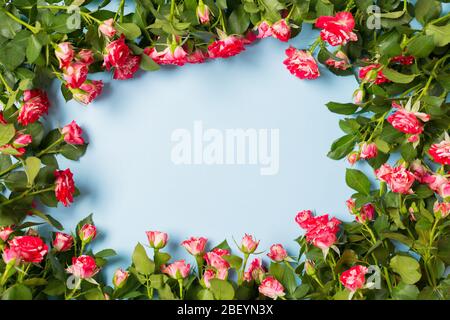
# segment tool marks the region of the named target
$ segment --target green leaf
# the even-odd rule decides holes
[[[138,272],[145,275],[149,275],[153,273],[155,270],[155,265],[153,261],[149,259],[145,250],[143,246],[139,243],[138,243],[135,248],[132,256],[132,260],[135,267]]]
[[[304,283],[302,284],[296,288],[293,294],[293,297],[296,299],[301,299],[307,295],[310,289],[310,286],[306,283]]]
[[[412,82],[416,76],[416,75],[413,74],[409,75],[403,74],[392,69],[386,67],[384,68],[383,69],[383,74],[390,80],[395,83],[399,83],[406,84]]]
[[[45,214],[39,210],[33,209],[32,211],[33,215],[38,217],[42,219],[52,226],[59,230],[63,230],[63,227],[60,222],[53,218],[52,216]]]
[[[293,294],[296,289],[297,285],[293,271],[284,264],[274,263],[272,262],[269,268],[269,273],[277,279],[284,287],[290,294]]]
[[[141,31],[139,27],[136,24],[132,23],[122,23],[116,22],[115,25],[116,28],[119,33],[124,34],[125,37],[129,40],[133,40],[141,36]]]
[[[419,35],[411,40],[407,46],[407,53],[416,57],[417,58],[423,58],[429,56],[429,55],[433,50],[435,46],[435,43],[432,35]]]
[[[338,160],[343,158],[352,151],[356,143],[356,138],[354,135],[350,134],[341,137],[334,141],[332,145],[330,150],[327,155],[330,159]]]
[[[25,171],[27,176],[28,182],[28,186],[32,186],[36,177],[38,174],[40,170],[41,166],[41,161],[39,158],[35,157],[27,157],[25,161]]]
[[[438,26],[431,24],[425,28],[425,32],[427,36],[432,36],[435,45],[439,47],[441,47],[446,46],[449,42],[450,44],[450,24],[447,24],[443,26]]]
[[[426,25],[426,23],[433,19],[437,18],[440,14],[442,9],[441,5],[439,1],[431,0],[419,0],[416,2],[415,9],[415,17],[422,25]]]
[[[32,300],[32,294],[31,289],[26,286],[22,284],[17,284],[12,286],[5,291],[2,296],[2,300]]]
[[[329,110],[334,113],[346,115],[350,115],[355,113],[359,106],[351,103],[344,103],[328,102],[326,105]]]
[[[234,298],[235,292],[233,287],[228,281],[219,279],[212,279],[211,278],[210,283],[211,284],[210,289],[214,295],[215,299],[218,300],[231,300]]]
[[[232,255],[227,255],[223,256],[224,259],[225,260],[230,264],[231,268],[234,268],[235,270],[239,270],[241,267],[243,260],[243,259],[238,256]]]
[[[402,280],[405,284],[413,284],[419,281],[422,275],[420,270],[420,266],[418,262],[413,258],[409,256],[401,255],[397,255],[392,258],[390,262],[390,266],[393,270],[393,271],[397,273],[401,276]]]
[[[26,50],[26,56],[29,63],[33,63],[39,56],[42,49],[42,45],[36,35],[32,34],[29,38],[28,40],[28,44]]]
[[[15,135],[16,131],[13,124],[0,124],[0,146],[2,146],[10,142],[11,140]]]
[[[145,54],[143,54],[141,55],[140,68],[146,71],[156,71],[160,69],[160,66],[152,59],[147,55]]]
[[[87,148],[87,144],[77,145],[65,144],[60,148],[59,152],[66,158],[70,160],[74,160],[75,161],[82,157],[85,153]]]
[[[392,298],[395,300],[416,300],[419,294],[419,290],[415,285],[404,283],[406,282],[400,282],[394,289],[393,287]]]
[[[365,195],[370,195],[370,182],[366,175],[361,171],[356,169],[346,169],[346,175],[345,179],[348,186],[353,189]]]
[[[112,249],[105,249],[100,251],[96,253],[95,252],[95,257],[104,258],[115,256],[117,255],[116,251]]]
[[[0,11],[0,35],[4,37],[9,39],[13,39],[15,37],[16,33],[20,31],[22,27],[21,28],[21,24],[20,24],[9,17],[2,11]]]
[[[242,34],[248,29],[250,22],[249,16],[242,6],[238,6],[230,15],[228,21],[230,32],[236,34]]]
[[[417,152],[416,150],[411,143],[406,143],[401,146],[401,150],[400,148],[402,158],[407,162],[411,162],[412,161],[416,158],[417,154]]]

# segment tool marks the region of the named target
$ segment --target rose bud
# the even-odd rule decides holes
[[[254,253],[259,244],[259,241],[254,240],[252,236],[247,234],[246,233],[242,240],[240,249],[243,253],[248,254]]]
[[[378,151],[377,147],[375,143],[368,143],[364,142],[362,146],[361,145],[360,158],[365,159],[369,159],[377,157]]]
[[[86,255],[80,255],[82,256],[72,258],[72,265],[66,269],[67,272],[72,274],[76,277],[82,279],[87,279],[91,278],[96,275],[100,271],[96,264],[95,259],[90,256]]]
[[[255,258],[255,259],[251,261],[250,265],[246,272],[244,274],[244,280],[250,282],[248,281],[254,280],[260,284],[263,280],[266,271],[262,265],[262,263],[261,259]]]
[[[55,50],[55,54],[58,60],[60,65],[59,64],[60,69],[67,67],[72,61],[75,53],[72,45],[68,42],[62,42],[64,43],[59,43],[56,49]]]
[[[20,256],[18,252],[14,249],[10,248],[6,247],[8,248],[4,248],[2,255],[3,260],[5,263],[6,264],[16,265],[20,264]]]
[[[436,201],[433,207],[433,210],[436,218],[438,219],[447,217],[450,213],[450,203],[446,202],[441,203],[437,201]]]
[[[17,236],[12,239],[9,243],[10,248],[19,254],[20,259],[25,262],[32,263],[40,263],[48,251],[48,247],[40,237],[27,235],[25,236]]]
[[[283,285],[277,280],[274,277],[270,276],[264,279],[261,284],[258,288],[259,292],[265,296],[266,296],[275,300],[279,297],[283,297],[285,294]]]
[[[305,262],[305,263],[304,267],[307,275],[312,276],[316,275],[316,272],[315,265],[314,261],[307,259]]]
[[[365,275],[368,271],[368,268],[360,265],[357,265],[343,272],[340,277],[340,281],[344,287],[353,292],[364,287],[365,281]]]
[[[262,21],[258,26],[258,33],[257,38],[260,39],[272,36],[272,31],[271,27],[267,21]]]
[[[92,51],[87,49],[81,49],[77,54],[76,59],[77,61],[85,64],[88,66],[94,62],[94,55]]]
[[[350,153],[347,157],[347,161],[348,161],[350,165],[354,165],[360,158],[359,152],[354,152]]]
[[[167,266],[162,266],[162,272],[168,275],[172,278],[178,280],[186,278],[189,275],[190,271],[190,264],[186,264],[184,260],[179,260]]]
[[[112,18],[104,21],[103,22],[99,27],[99,31],[104,35],[109,38],[113,37],[116,33],[116,29],[114,27],[114,19]]]
[[[69,168],[65,170],[57,170],[54,172],[55,178],[55,195],[58,201],[62,203],[66,207],[70,205],[73,201],[73,195],[75,192],[75,186],[73,178],[73,174],[71,172]]]
[[[24,134],[18,133],[15,138],[12,144],[14,146],[12,147],[19,148],[24,147],[32,143],[32,136],[28,134]]]
[[[129,276],[129,272],[122,269],[117,269],[113,277],[113,282],[114,286],[118,289],[122,288],[125,284]]]
[[[204,4],[202,0],[200,0],[196,10],[197,16],[201,24],[208,24],[210,20],[210,11],[208,6]]]
[[[55,249],[59,252],[63,252],[67,251],[72,247],[73,243],[73,238],[71,235],[59,232],[56,232],[55,237],[52,244]]]
[[[204,253],[207,241],[207,239],[202,237],[196,238],[197,237],[192,237],[187,240],[183,241],[181,244],[190,254],[195,256],[200,255]]]
[[[154,248],[155,249],[160,249],[165,247],[167,243],[168,239],[168,234],[163,232],[155,231],[147,231],[146,233],[150,247]]]
[[[81,241],[85,243],[88,243],[95,239],[95,238],[97,234],[97,230],[95,226],[91,224],[87,224],[83,225],[78,234]]]
[[[270,247],[270,251],[267,255],[269,258],[276,262],[280,262],[285,260],[288,257],[287,252],[283,247],[281,244],[275,244]]]
[[[79,88],[75,89],[71,89],[72,94],[74,99],[79,102],[86,105],[90,103],[96,98],[100,95],[103,89],[103,82],[100,80],[86,80]]]
[[[356,104],[360,104],[362,103],[364,99],[365,93],[363,89],[358,89],[354,91],[353,96],[353,103]]]
[[[81,128],[79,127],[75,121],[72,121],[72,122],[64,127],[61,131],[61,132],[64,136],[64,141],[69,144],[76,145],[81,145],[85,143],[84,139],[81,136],[83,132]]]
[[[206,287],[209,288],[210,288],[210,280],[216,278],[216,273],[215,271],[211,269],[206,269],[203,276],[203,281]]]
[[[5,242],[7,241],[9,237],[14,231],[10,226],[3,226],[5,227],[0,227],[0,239],[1,239]]]

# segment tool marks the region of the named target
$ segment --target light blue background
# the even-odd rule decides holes
[[[338,125],[338,116],[329,112],[325,105],[327,101],[349,102],[356,85],[354,77],[336,77],[323,68],[321,77],[314,81],[303,81],[292,76],[283,65],[287,44],[273,39],[266,39],[251,46],[239,56],[228,59],[211,61],[202,65],[187,65],[183,67],[163,67],[161,71],[150,73],[139,72],[134,80],[113,81],[110,74],[96,75],[106,81],[104,94],[92,104],[86,107],[74,102],[65,103],[55,82],[51,91],[52,104],[49,119],[54,125],[62,126],[74,119],[81,125],[90,144],[86,154],[79,162],[60,160],[61,168],[70,167],[82,194],[70,208],[59,207],[50,211],[70,232],[78,221],[92,212],[100,234],[95,244],[96,251],[106,247],[116,249],[120,256],[111,263],[113,267],[126,267],[136,242],[146,243],[145,230],[160,230],[170,233],[170,249],[178,259],[188,257],[178,243],[190,236],[206,236],[211,246],[227,238],[231,245],[233,236],[238,242],[246,231],[261,240],[260,248],[265,251],[272,243],[283,243],[293,256],[298,253],[298,245],[293,241],[301,232],[294,220],[296,213],[303,209],[315,209],[319,214],[328,213],[344,220],[351,220],[344,203],[353,192],[345,186],[344,178],[346,162],[329,160],[326,155],[333,140],[342,135]],[[194,120],[201,120],[206,128],[278,128],[280,132],[280,170],[276,176],[260,176],[258,166],[243,165],[239,166],[207,165],[175,166],[170,159],[172,131],[178,128],[192,129]],[[289,42],[298,48],[307,47],[317,35],[306,27],[301,35]]]

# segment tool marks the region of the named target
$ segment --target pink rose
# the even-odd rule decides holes
[[[54,174],[56,179],[55,180],[55,195],[58,201],[62,203],[66,207],[70,205],[73,201],[73,195],[75,192],[75,186],[72,173],[69,168],[65,170],[55,170]]]
[[[132,78],[134,75],[138,70],[140,65],[141,57],[139,56],[133,55],[129,55],[125,63],[119,67],[119,66],[115,68],[114,72],[113,79],[120,80],[124,80]]]
[[[246,254],[250,254],[254,252],[257,248],[259,244],[259,241],[254,240],[252,236],[247,234],[245,234],[245,235],[242,239],[240,250],[244,253]]]
[[[312,211],[310,210],[305,210],[298,212],[295,218],[295,222],[302,228],[304,229],[308,229],[310,225],[310,223],[313,217]]]
[[[61,132],[64,136],[64,141],[69,144],[76,145],[80,145],[85,143],[84,139],[82,137],[82,129],[77,125],[75,121],[72,121],[72,122],[64,127],[61,131]]]
[[[116,33],[116,29],[114,27],[114,20],[115,19],[111,18],[106,20],[99,26],[99,31],[104,35],[109,38],[113,37]]]
[[[450,213],[450,203],[448,202],[443,202],[441,203],[437,201],[434,203],[433,210],[436,216],[438,215],[443,218],[447,217]]]
[[[286,51],[287,58],[283,62],[286,66],[290,73],[301,79],[315,79],[320,76],[320,74],[316,60],[314,58],[309,51],[299,50],[293,47],[289,47]]]
[[[411,187],[415,180],[415,176],[403,166],[399,166],[394,168],[391,167],[387,164],[383,164],[379,169],[375,170],[376,177],[382,181],[386,182],[389,186],[392,192],[400,193],[405,194],[409,194],[413,193]]]
[[[43,241],[40,237],[34,236],[15,236],[9,243],[10,249],[18,253],[20,260],[30,263],[40,263],[48,251],[48,247]]]
[[[322,16],[317,19],[315,26],[322,29],[320,33],[322,40],[327,41],[331,46],[344,45],[350,41],[358,41],[357,35],[353,31],[355,24],[354,18],[350,12],[340,12],[333,16]]]
[[[262,281],[266,271],[262,264],[262,260],[258,258],[256,258],[251,261],[249,268],[245,271],[244,276],[244,280],[249,282],[253,280],[260,282]]]
[[[7,241],[9,237],[14,231],[10,226],[2,226],[4,227],[0,227],[0,239],[1,239],[5,242]]]
[[[377,147],[375,143],[366,143],[366,142],[361,146],[360,157],[363,159],[369,159],[377,157],[378,151]]]
[[[212,270],[214,269],[206,269],[203,276],[203,280],[207,288],[210,288],[211,284],[210,285],[210,280],[215,279],[226,280],[226,279],[228,275],[228,270],[226,269]]]
[[[184,260],[179,260],[167,266],[162,266],[162,272],[170,276],[171,278],[176,279],[183,279],[187,277],[189,275],[190,271],[190,264],[186,264]]]
[[[103,87],[103,82],[100,80],[86,80],[78,89],[72,90],[73,96],[74,99],[86,105],[90,103],[97,97],[101,94]]]
[[[24,147],[30,145],[28,144],[32,143],[32,137],[30,134],[26,134],[18,133],[14,139],[13,143],[13,147],[18,148]]]
[[[258,33],[257,38],[260,39],[272,36],[272,31],[271,27],[267,21],[262,21],[258,26]]]
[[[17,119],[18,123],[24,126],[37,121],[43,114],[47,114],[50,104],[46,93],[38,89],[32,90],[24,90],[24,102],[19,110],[19,114]]]
[[[444,165],[450,165],[450,140],[444,140],[437,144],[433,144],[430,148],[428,152],[435,162]]]
[[[55,54],[59,62],[59,68],[61,69],[67,67],[72,61],[74,57],[75,53],[72,45],[68,42],[58,43],[56,50],[55,48]]]
[[[131,51],[127,45],[126,45],[124,36],[122,35],[119,39],[111,42],[105,47],[106,53],[104,56],[104,61],[103,65],[108,71],[112,68],[114,68],[114,79],[123,80],[127,79],[132,78],[134,74],[139,68],[140,60],[141,60],[140,56],[131,55]]]
[[[279,297],[283,297],[285,295],[284,290],[284,288],[281,283],[271,276],[268,276],[263,280],[261,284],[258,288],[259,292],[265,296],[266,296],[275,300]]]
[[[69,64],[64,70],[64,74],[63,75],[68,87],[72,89],[74,89],[78,88],[86,81],[88,73],[88,67],[85,63],[79,62]]]
[[[210,58],[227,58],[238,54],[245,50],[243,40],[235,36],[228,36],[223,39],[214,41],[213,43],[208,46],[208,52]]]
[[[420,160],[414,160],[411,164],[409,168],[411,170],[415,177],[418,182],[422,183],[426,183],[425,181],[427,176],[429,175],[426,168],[422,165]]]
[[[353,103],[356,104],[361,104],[363,102],[364,96],[364,90],[360,89],[357,89],[353,94]]]
[[[79,231],[78,235],[79,235],[80,240],[85,243],[88,243],[95,239],[95,238],[97,234],[97,230],[95,226],[91,224],[84,224]]]
[[[360,265],[356,265],[347,270],[342,273],[340,277],[340,281],[344,287],[345,287],[351,291],[354,292],[358,289],[360,289],[364,287],[365,281],[365,275],[368,271],[368,268]]]
[[[281,19],[273,24],[271,28],[273,37],[283,42],[287,42],[289,40],[291,35],[291,31],[289,26],[284,19]]]
[[[442,185],[439,190],[439,195],[447,201],[450,200],[450,182],[448,181]]]
[[[360,210],[359,215],[356,216],[356,221],[360,222],[361,223],[365,223],[374,219],[375,215],[375,207],[370,203],[363,205],[362,208]]]
[[[67,251],[72,247],[74,238],[71,235],[59,232],[56,232],[55,237],[55,238],[52,243],[52,246],[59,252],[63,252]]]
[[[281,244],[275,244],[270,247],[270,251],[267,255],[269,258],[276,262],[280,262],[285,260],[288,257],[287,252]]]
[[[165,247],[167,243],[168,239],[168,234],[163,232],[155,231],[147,231],[146,233],[150,247],[154,248],[155,249],[160,249]]]
[[[143,52],[151,58],[157,63],[163,65],[174,65],[183,66],[187,61],[187,54],[185,50],[181,46],[177,46],[173,49],[169,46],[161,52],[157,52],[155,48],[151,47],[146,48]]]
[[[220,256],[223,256],[230,255],[230,251],[226,249],[216,248],[215,248],[211,251],[214,253]]]
[[[393,107],[398,109],[397,111],[390,115],[387,120],[394,128],[401,132],[408,134],[412,134],[414,135],[423,133],[423,124],[417,119],[420,118],[424,122],[429,121],[430,117],[426,114],[418,112],[412,112],[408,111],[399,105],[393,102]]]
[[[330,66],[336,69],[342,70],[346,70],[351,66],[348,58],[343,51],[339,51],[334,55],[340,60],[332,59],[334,58],[329,58],[325,61],[326,65]]]
[[[78,278],[83,279],[87,279],[91,278],[96,275],[99,271],[94,258],[90,256],[86,255],[80,255],[82,256],[72,258],[72,265],[67,268],[66,271],[71,274]]]
[[[306,230],[306,240],[311,243],[315,246],[323,250],[325,250],[332,246],[336,242],[337,238],[336,234],[339,230],[339,225],[342,223],[336,218],[329,219],[327,214],[320,216],[315,217],[308,214],[307,210],[305,215],[303,212],[303,217],[300,217],[301,224],[299,223],[300,227]]]
[[[196,9],[197,16],[201,24],[208,24],[210,20],[210,11],[208,6],[203,3],[203,1],[199,1],[199,5],[197,7],[197,11]]]
[[[187,240],[183,241],[181,244],[190,254],[195,256],[197,255],[201,255],[204,253],[207,241],[207,239],[202,237],[196,238],[197,237],[192,237]]]
[[[359,73],[359,78],[364,80],[366,81],[373,82],[378,85],[385,83],[390,82],[384,75],[381,69],[380,70],[381,66],[380,64],[373,64],[368,66],[360,68]],[[375,79],[370,78],[371,72],[371,71],[376,69],[377,70],[376,74]]]
[[[17,265],[19,265],[21,261],[19,252],[14,249],[12,249],[7,247],[3,249],[2,257],[5,264],[9,264],[9,263]]]
[[[76,58],[77,62],[83,63],[87,65],[88,66],[94,62],[94,55],[92,51],[87,49],[82,49],[77,53]]]
[[[203,52],[202,50],[198,49],[196,49],[196,50],[186,57],[186,62],[193,64],[202,63],[207,59],[207,57]]]
[[[349,164],[353,166],[356,162],[360,160],[360,156],[359,152],[354,152],[350,153],[347,157],[347,160]]]
[[[221,257],[224,256],[220,254],[215,252],[209,252],[204,255],[204,259],[206,260],[207,265],[212,267],[216,269],[217,270],[226,269],[230,268],[230,264],[223,258]]]
[[[113,285],[117,288],[122,288],[125,284],[129,276],[129,272],[125,271],[122,269],[117,269],[113,277]]]

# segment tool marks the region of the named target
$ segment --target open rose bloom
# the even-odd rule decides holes
[[[190,264],[186,264],[184,260],[179,260],[167,266],[162,266],[162,272],[170,276],[171,278],[180,280],[185,278],[189,275],[190,271]]]
[[[343,272],[340,277],[340,281],[344,287],[353,292],[364,287],[365,281],[365,275],[368,271],[368,268],[363,266],[357,265]]]
[[[72,265],[67,268],[66,271],[71,274],[80,279],[89,279],[96,275],[100,270],[97,266],[94,258],[87,255],[83,255],[78,257],[73,257],[72,261]]]
[[[196,238],[197,237],[192,237],[187,240],[183,241],[181,244],[190,254],[195,256],[197,255],[201,255],[204,253],[207,241],[207,239],[202,237]]]
[[[322,29],[320,33],[322,40],[327,41],[330,45],[335,46],[340,45],[344,45],[350,41],[358,41],[357,35],[353,31],[355,24],[354,18],[350,12],[339,12],[334,16],[322,16],[317,19],[315,26],[318,28]]]
[[[272,276],[269,276],[264,279],[260,285],[258,289],[260,293],[266,296],[275,300],[276,299],[285,295],[284,288],[282,284]]]
[[[286,66],[290,73],[301,79],[314,79],[319,78],[320,74],[316,60],[314,58],[309,51],[299,50],[293,47],[289,47],[286,51],[287,58],[283,62]]]

